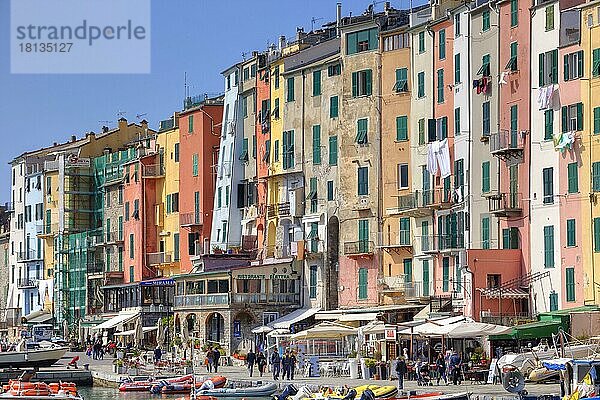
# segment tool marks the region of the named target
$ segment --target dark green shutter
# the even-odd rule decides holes
[[[583,130],[583,105],[581,102],[576,104],[577,115],[577,131],[579,131]]]
[[[578,73],[577,77],[582,77],[583,75],[584,54],[583,50],[581,50],[577,52],[578,56],[578,69],[577,67]]]
[[[368,95],[368,96],[372,94],[372,72],[370,69],[365,71],[366,87],[366,95]]]
[[[568,107],[566,106],[562,106],[561,108],[562,128],[562,132],[564,133],[568,131]]]
[[[575,285],[574,268],[566,268],[565,272],[566,288],[566,300],[571,302],[576,300],[575,299]]]
[[[313,165],[317,165],[321,163],[321,134],[320,125],[314,125],[313,128]]]
[[[337,157],[338,149],[337,140],[337,136],[333,136],[329,137],[329,165],[337,165]]]
[[[558,83],[558,50],[556,49],[551,51],[552,63],[552,71],[551,82],[554,83]]]
[[[544,86],[545,76],[544,77],[545,71],[544,72],[545,63],[545,54],[540,52],[539,57],[539,87],[543,87]]]
[[[575,232],[576,226],[576,220],[574,219],[568,219],[567,222],[567,246],[571,247],[576,245],[576,230]]]
[[[353,72],[352,75],[352,95],[353,97],[357,97],[358,95],[358,72]]]
[[[563,77],[564,81],[568,81],[569,79],[569,71],[568,54],[565,54],[563,58]]]
[[[594,218],[593,221],[594,241],[594,252],[600,252],[600,218]]]

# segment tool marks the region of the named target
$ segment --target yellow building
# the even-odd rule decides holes
[[[55,237],[58,233],[58,221],[59,217],[58,200],[58,187],[59,179],[58,170],[46,170],[43,176],[44,182],[44,222],[42,230],[38,237],[43,240],[44,254],[44,271],[43,275],[44,279],[52,279],[56,265],[55,253],[54,249],[55,241]],[[51,297],[45,296],[44,303],[44,311],[52,312],[53,303]]]
[[[593,2],[581,6],[580,30],[581,34],[580,46],[584,53],[584,76],[581,80],[581,93],[580,100],[583,104],[583,131],[581,137],[581,144],[590,154],[586,157],[582,157],[579,177],[582,195],[590,193],[589,200],[582,204],[582,233],[583,243],[584,289],[586,304],[600,304],[600,200],[600,184],[595,183],[596,179],[591,176],[594,170],[600,171],[600,107],[600,8],[597,2]]]
[[[157,164],[164,169],[164,176],[156,186],[157,204],[156,208],[157,218],[156,217],[159,252],[148,256],[157,258],[159,262],[157,265],[160,269],[163,276],[170,276],[178,274],[180,270],[179,263],[180,257],[179,242],[179,136],[178,117],[176,115],[170,119],[161,122],[159,132],[157,136],[157,142],[159,149]]]

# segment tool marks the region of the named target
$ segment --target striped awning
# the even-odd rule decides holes
[[[523,289],[517,288],[488,288],[484,289],[478,288],[478,289],[485,298],[492,299],[504,298],[507,299],[525,299],[529,298],[529,293]]]

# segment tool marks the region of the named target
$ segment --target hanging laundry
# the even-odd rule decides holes
[[[543,87],[539,87],[538,90],[537,102],[538,104],[539,110],[541,110],[545,108],[544,104],[545,100],[545,88]]]
[[[438,170],[437,166],[436,153],[439,147],[439,142],[435,141],[428,143],[427,165],[427,169],[430,174],[435,175],[437,174],[437,170]]]
[[[562,132],[558,132],[553,134],[553,144],[555,148],[556,148],[561,141],[563,133]]]
[[[489,89],[490,81],[487,77],[483,77],[482,80],[482,93],[488,93]]]
[[[448,143],[447,139],[443,139],[445,140],[440,141],[438,151],[435,153],[437,161],[439,165],[440,175],[443,179],[451,175],[450,167],[450,157],[449,152]]]
[[[473,89],[477,89],[479,85],[479,80],[473,80],[472,87]]]
[[[463,197],[462,188],[458,187],[460,188],[455,189],[454,198],[455,202],[458,203],[462,202],[463,201]]]
[[[552,107],[552,100],[554,92],[554,84],[550,85],[546,88],[545,97],[545,101],[544,103],[546,107],[544,108]]]
[[[570,150],[572,149],[572,145],[574,142],[574,136],[573,132],[567,132],[562,135],[562,136],[560,141],[556,147],[555,145],[555,150],[559,150],[559,151],[563,152],[566,150]]]
[[[508,74],[508,73],[504,71],[504,72],[501,73],[499,80],[499,84],[507,84],[507,81],[505,79]]]

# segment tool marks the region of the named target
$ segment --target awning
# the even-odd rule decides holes
[[[385,331],[386,324],[382,321],[373,321],[362,327],[358,328],[359,330],[363,332],[363,334],[383,334]]]
[[[344,314],[339,316],[338,320],[342,322],[361,321],[373,321],[377,319],[377,317],[378,313],[358,313],[354,314]]]
[[[470,318],[462,316],[455,316],[446,318],[432,319],[426,320],[426,322],[420,325],[415,326],[406,328],[399,331],[398,334],[403,335],[411,335],[434,336],[439,335],[439,331],[440,327],[449,325],[457,323],[463,321],[467,321],[471,322],[474,321]]]
[[[36,324],[47,322],[53,319],[53,318],[52,314],[48,313],[45,313],[41,315],[27,320],[27,323]]]
[[[174,284],[174,280],[170,278],[160,278],[158,279],[153,279],[145,281],[143,281],[139,282],[140,286],[173,286]]]
[[[304,340],[317,338],[320,339],[340,339],[347,336],[357,335],[357,330],[358,329],[326,321],[309,329],[297,333],[291,336],[291,340]]]
[[[135,311],[123,311],[119,312],[119,314],[112,318],[92,328],[94,330],[99,330],[110,329],[122,324],[126,323],[139,316],[140,312],[137,310]]]
[[[529,293],[523,289],[517,288],[506,288],[501,290],[498,288],[488,288],[486,289],[478,289],[485,298],[490,299],[496,299],[500,298],[511,299],[529,299]]]
[[[562,326],[561,322],[555,321],[538,321],[536,322],[519,325],[513,327],[511,332],[506,334],[490,336],[490,340],[513,339],[522,339],[545,338],[550,337],[558,332],[558,331]]]
[[[285,329],[275,329],[265,335],[268,337],[279,337],[290,336],[291,334],[289,330]]]
[[[451,338],[467,338],[486,337],[493,335],[505,334],[511,332],[512,328],[505,326],[486,323],[476,322],[470,320],[467,320],[447,325],[439,326],[433,329],[435,333],[431,336],[445,336]]]
[[[421,305],[402,304],[398,305],[389,305],[360,308],[341,309],[322,311],[318,312],[315,316],[315,320],[339,320],[342,315],[366,313],[387,313],[407,311],[420,310],[426,306]]]
[[[114,336],[131,336],[135,334],[135,329],[133,330],[129,330],[121,332],[116,332],[115,331]],[[153,327],[143,327],[142,329],[143,333],[145,333],[153,331],[158,329],[157,325]]]
[[[299,309],[292,312],[276,320],[270,324],[274,329],[285,329],[289,330],[291,325],[309,318],[316,314],[321,308],[309,308],[307,309]]]
[[[253,329],[252,330],[251,332],[255,334],[269,333],[270,332],[274,329],[268,326],[264,325]]]

